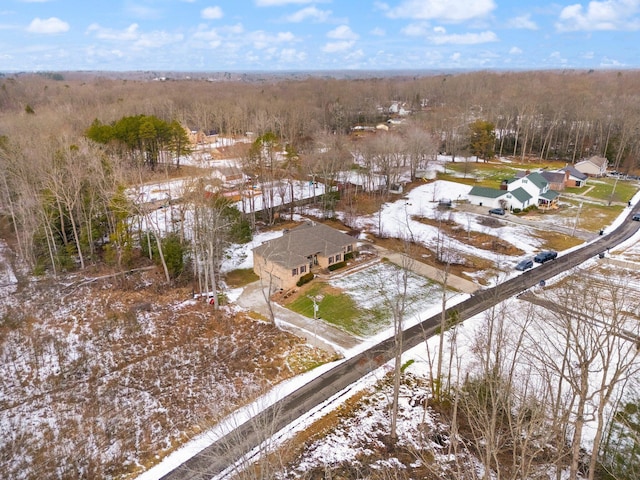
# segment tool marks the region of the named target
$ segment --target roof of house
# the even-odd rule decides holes
[[[475,186],[469,191],[468,195],[490,198],[498,198],[508,193],[506,190],[501,190],[487,187]]]
[[[543,177],[543,175],[537,172],[534,172],[529,174],[526,178],[534,184],[537,188],[541,190],[547,185],[548,185],[548,181]]]
[[[342,252],[344,247],[353,244],[356,240],[348,235],[323,224],[309,222],[284,232],[282,236],[267,242],[253,249],[255,253],[272,262],[288,268],[292,268],[307,263],[309,255],[318,255],[327,256]]]
[[[565,176],[564,172],[560,171],[542,171],[541,174],[542,176],[547,182],[552,183],[562,184],[565,180]]]
[[[233,176],[242,175],[242,172],[243,173],[241,169],[234,166],[218,166],[213,169],[212,172],[216,172],[222,175],[227,176]]]
[[[555,199],[559,196],[559,193],[555,191],[551,190],[546,191],[548,192],[542,193],[540,194],[540,198],[543,198],[549,201],[551,201]]]
[[[510,192],[519,202],[523,203],[531,199],[532,197],[524,188],[520,187]]]
[[[603,157],[595,155],[593,156],[578,162],[576,165],[584,164],[586,163],[590,163],[601,169],[605,168],[608,162],[608,160],[604,157]]]
[[[580,180],[586,180],[589,176],[581,172],[571,165],[567,165],[560,170],[563,171],[568,171],[570,175],[571,176],[576,178]]]

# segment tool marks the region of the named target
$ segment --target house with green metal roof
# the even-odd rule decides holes
[[[521,177],[515,177],[504,180],[501,184],[499,189],[484,187],[473,187],[468,194],[468,199],[470,203],[491,208],[503,208],[507,210],[516,209],[524,209],[533,205],[543,209],[553,208],[557,203],[558,193],[549,189],[549,182],[538,172],[533,172]]]

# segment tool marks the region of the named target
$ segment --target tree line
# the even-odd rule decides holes
[[[358,171],[374,185],[374,174],[384,178],[383,196],[398,180],[400,172],[409,171],[413,179],[440,152],[455,156],[474,154],[485,161],[496,155],[520,157],[523,161],[557,159],[571,163],[589,155],[605,155],[616,170],[636,170],[640,120],[639,73],[630,71],[507,73],[479,72],[431,76],[342,79],[311,77],[293,80],[286,77],[214,82],[199,80],[160,82],[114,79],[104,76],[16,75],[0,78],[0,134],[2,138],[0,158],[2,213],[12,220],[21,255],[33,268],[60,270],[83,267],[106,257],[119,264],[132,258],[128,219],[132,208],[123,194],[128,186],[158,177],[157,166],[180,168],[180,158],[191,151],[186,132],[193,129],[235,137],[252,134],[253,144],[241,154],[244,168],[263,193],[274,194],[267,186],[280,182],[281,189],[292,187],[286,182],[293,178],[322,182],[328,185],[347,182],[344,171]],[[410,113],[402,126],[393,126],[388,132],[359,136],[356,127],[374,127],[394,118],[389,106],[398,105]],[[331,216],[337,197],[329,195],[321,198],[323,210]],[[276,218],[272,201],[262,214],[269,224]],[[252,216],[241,221],[255,222]]]

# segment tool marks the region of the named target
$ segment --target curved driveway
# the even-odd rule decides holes
[[[361,353],[342,362],[255,416],[162,478],[167,479],[199,479],[210,478],[221,472],[243,455],[308,411],[317,406],[359,379],[394,358],[394,339],[389,338]],[[631,237],[638,229],[640,222],[630,221],[631,215],[640,210],[640,203],[628,213],[627,220],[612,232],[581,248],[535,268],[491,288],[477,292],[471,297],[446,311],[447,318],[455,314],[460,322],[478,314],[494,305],[566,270],[570,269]],[[441,314],[439,313],[404,331],[403,351],[413,348],[435,334],[439,326]]]

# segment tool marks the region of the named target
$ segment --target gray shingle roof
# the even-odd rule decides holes
[[[563,172],[551,171],[542,171],[541,174],[545,180],[546,180],[550,183],[556,183],[561,184],[563,183],[565,178],[565,174]]]
[[[580,180],[586,180],[589,176],[581,172],[574,167],[570,165],[568,165],[561,169],[561,171],[568,171],[570,175]]]
[[[282,237],[271,240],[253,249],[255,253],[272,262],[288,268],[293,268],[308,262],[308,257],[312,255],[319,255],[325,257],[343,252],[343,248],[354,243],[355,239],[348,235],[323,224],[316,224],[306,223],[283,233]]]

